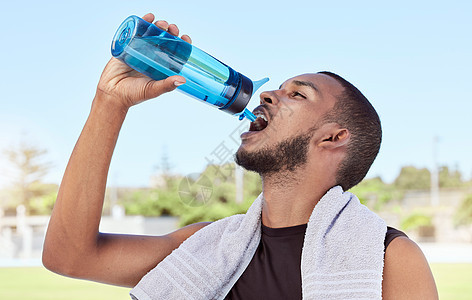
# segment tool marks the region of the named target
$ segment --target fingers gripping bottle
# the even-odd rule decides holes
[[[246,117],[253,122],[256,118],[246,107],[253,93],[270,79],[266,78],[255,82],[196,47],[144,20],[136,16],[131,16],[123,21],[114,36],[111,49],[112,55],[139,72],[155,80],[161,80],[173,75],[180,75],[186,78],[186,83],[178,87],[180,91],[216,107],[228,113],[239,116],[240,120]]]

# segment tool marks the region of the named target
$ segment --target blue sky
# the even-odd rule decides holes
[[[467,135],[471,130],[472,97],[470,92],[472,63],[472,6],[470,1],[398,1],[394,2],[362,1],[209,1],[97,1],[77,1],[10,1],[2,5],[3,28],[0,51],[2,62],[0,76],[1,103],[0,118],[0,148],[4,149],[25,141],[49,150],[47,159],[55,164],[47,179],[59,183],[71,152],[87,117],[101,71],[110,57],[110,43],[116,29],[124,18],[132,14],[141,15],[151,11],[159,18],[178,24],[182,32],[191,35],[195,45],[254,80],[267,76],[271,79],[262,89],[275,89],[286,79],[302,73],[330,70],[341,75],[358,87],[371,101],[381,117],[384,135],[381,151],[368,176],[380,176],[387,181],[393,180],[403,164],[430,168],[433,164],[432,146],[434,136],[440,137],[437,147],[439,164],[459,168],[467,179],[472,176],[472,139]],[[147,186],[151,174],[157,173],[162,155],[167,155],[174,171],[183,174],[201,172],[209,160],[215,160],[215,150],[236,150],[237,146],[231,137],[232,132],[243,126],[237,119],[175,92],[132,108],[121,132],[110,170],[109,185]],[[248,105],[251,109],[258,105],[258,97],[254,97]],[[0,179],[0,187],[8,179],[4,174]],[[0,160],[2,169],[6,162]]]

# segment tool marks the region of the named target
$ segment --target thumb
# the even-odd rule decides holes
[[[145,98],[154,98],[159,96],[165,93],[170,92],[174,90],[179,86],[185,83],[186,79],[185,78],[181,76],[175,75],[176,76],[171,76],[163,80],[156,81],[152,81],[152,83],[147,86],[146,96],[148,96]]]

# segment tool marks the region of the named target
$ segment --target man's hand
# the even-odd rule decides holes
[[[146,100],[154,98],[164,93],[172,91],[178,86],[185,83],[185,78],[181,76],[171,76],[163,80],[156,81],[134,70],[122,62],[115,58],[111,58],[104,70],[101,76],[97,89],[97,95],[96,100],[99,99],[106,101],[111,101],[126,111],[132,106]],[[174,24],[169,24],[165,21],[157,21],[153,24],[175,36],[179,36],[179,28]],[[151,23],[154,21],[154,15],[149,13],[142,18]],[[186,42],[191,43],[190,37],[184,34],[181,38]]]
[[[207,223],[193,224],[163,236],[143,236],[99,233],[99,228],[105,193],[107,177],[111,159],[127,111],[131,106],[177,88],[176,82],[185,82],[182,76],[173,76],[161,81],[155,81],[133,70],[117,59],[111,59],[102,75],[90,114],[72,154],[63,177],[46,235],[43,251],[43,263],[45,267],[55,272],[69,276],[124,286],[133,286],[150,270],[196,231],[207,225]],[[176,25],[170,25],[164,21],[157,21],[156,25],[174,35],[180,33]],[[151,23],[154,19],[153,14],[148,14],[143,18]],[[190,42],[189,36],[182,36],[185,41]]]

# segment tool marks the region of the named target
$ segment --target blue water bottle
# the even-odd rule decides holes
[[[270,79],[266,78],[254,82],[247,77],[231,68],[200,49],[160,29],[156,26],[136,16],[131,16],[123,21],[114,36],[111,49],[112,55],[139,72],[155,80],[161,80],[173,75],[180,75],[186,78],[186,83],[178,87],[178,90],[216,107],[224,111],[237,116],[241,119],[246,117],[253,122],[256,118],[246,107],[251,97],[257,89]]]

